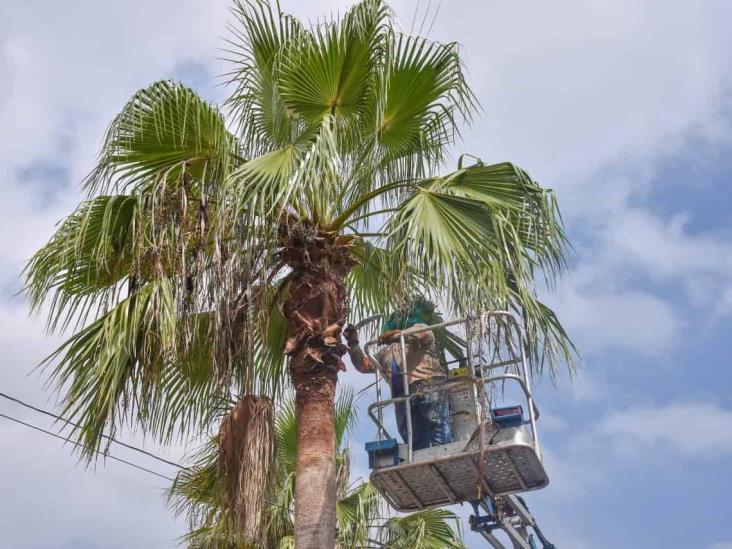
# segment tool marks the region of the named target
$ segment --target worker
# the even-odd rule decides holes
[[[409,394],[417,394],[410,400],[412,424],[412,449],[417,450],[452,442],[449,407],[446,390],[419,392],[425,387],[446,379],[445,371],[441,366],[437,357],[435,336],[432,329],[405,336],[407,371]],[[361,373],[372,373],[377,366],[390,384],[393,398],[404,395],[403,382],[402,353],[399,338],[401,331],[410,328],[427,328],[430,317],[434,318],[434,304],[418,297],[403,311],[391,314],[383,324],[379,341],[388,345],[376,353],[373,360],[364,353],[359,344],[357,331],[351,324],[345,328],[344,335],[348,344],[348,352],[354,367]],[[395,404],[395,411],[398,431],[406,443],[408,438],[406,407],[404,401]]]

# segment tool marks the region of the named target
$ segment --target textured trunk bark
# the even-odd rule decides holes
[[[324,372],[321,375],[296,383],[296,406],[298,421],[298,453],[296,470],[295,545],[297,549],[330,549],[335,547],[336,529],[337,522],[335,509],[336,495],[334,398],[337,378],[336,374]]]
[[[338,371],[345,369],[341,359],[347,350],[341,339],[341,331],[348,314],[348,299],[345,281],[348,272],[354,264],[350,257],[350,244],[339,237],[321,233],[318,228],[295,220],[285,220],[281,228],[283,243],[282,257],[293,270],[288,286],[289,297],[283,307],[290,334],[285,351],[290,357],[290,373],[296,392],[298,431],[298,456],[296,472],[295,511],[295,544],[297,549],[331,549],[335,548],[336,530],[335,427],[334,402]]]

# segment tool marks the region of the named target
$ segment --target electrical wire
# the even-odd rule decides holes
[[[159,461],[176,467],[180,469],[186,469],[186,467],[180,464],[158,456],[148,451],[126,443],[107,435],[102,434],[101,436],[106,439],[119,445],[150,457]],[[0,392],[0,397],[10,400],[27,408],[56,419],[74,427],[81,428],[78,424],[51,412],[37,407],[27,403],[15,397]]]
[[[83,446],[82,444],[61,436],[57,434],[25,422],[16,418],[0,413],[0,417],[4,418],[22,425],[72,444],[76,446]],[[99,450],[95,450],[95,452],[108,458],[135,468],[148,473],[172,482],[174,481],[174,479],[144,467],[123,459],[103,452]]]
[[[378,382],[374,381],[367,386],[355,393],[355,396],[357,400],[363,393],[364,393],[372,387],[376,385],[377,383]]]

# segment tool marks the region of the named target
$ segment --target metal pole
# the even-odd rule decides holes
[[[465,322],[466,330],[466,346],[468,367],[471,373],[471,377],[474,377],[474,361],[473,357],[471,341],[473,334],[472,318],[468,317]]]
[[[375,368],[376,397],[377,403],[381,403],[381,396],[380,369],[378,364]],[[377,413],[379,421],[378,434],[378,439],[379,441],[383,440],[384,436],[384,432],[382,427],[383,423],[383,412],[381,407],[379,405]]]
[[[371,347],[378,342],[376,341],[368,341],[364,347],[364,354],[368,357],[370,364],[374,365],[374,369],[376,390],[376,399],[377,403],[381,403],[381,384],[380,382],[381,378],[380,365],[378,361],[371,356]],[[380,405],[377,410],[378,422],[378,434],[377,436],[380,441],[385,437],[386,433],[383,427],[383,412]]]
[[[402,371],[405,396],[410,396],[407,361],[406,356],[405,339],[403,333],[399,335],[401,358],[403,373]],[[408,448],[407,463],[411,463],[413,450],[412,445],[413,441],[411,405],[410,399],[406,399],[405,401],[407,424],[407,442]]]
[[[485,362],[486,362],[483,358],[483,344],[485,337],[485,315],[481,314],[479,317],[479,345],[480,361],[479,363],[481,378],[485,378]]]
[[[478,409],[480,401],[478,391],[483,390],[475,382],[475,369],[477,360],[477,367],[480,368],[481,377],[483,377],[482,366],[482,329],[478,330],[477,358],[473,353],[473,339],[476,335],[476,331],[474,325],[475,317],[469,317],[467,324],[467,333],[466,333],[468,360],[470,371],[470,376],[472,380],[472,385],[471,389],[473,393],[473,409],[476,419],[477,427],[482,429],[483,415],[482,404],[480,404],[480,414]]]
[[[527,367],[526,360],[526,351],[527,347],[523,331],[518,323],[512,315],[511,321],[518,336],[521,356],[521,361],[522,375],[527,391],[530,421],[535,450],[540,460],[542,459],[541,452],[536,424],[535,409],[531,386],[530,374]]]

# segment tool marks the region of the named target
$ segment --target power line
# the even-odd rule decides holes
[[[0,397],[10,400],[27,408],[56,419],[77,428],[81,428],[78,424],[51,412],[37,407],[27,403],[15,397],[0,392]],[[158,456],[148,451],[126,443],[107,435],[101,434],[102,437],[110,441],[132,450],[148,456],[159,461],[176,467],[182,469],[186,469],[185,466]]]
[[[57,434],[25,422],[13,417],[0,413],[0,417],[4,418],[30,428],[41,432],[77,446],[83,446],[82,444],[61,436]],[[174,479],[131,462],[103,452],[99,450],[95,450],[95,452],[115,461],[122,463],[143,471],[172,482],[174,481]]]
[[[374,381],[367,386],[355,393],[356,400],[365,392],[378,383],[378,381]]]

